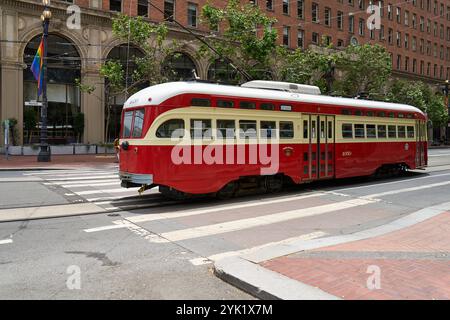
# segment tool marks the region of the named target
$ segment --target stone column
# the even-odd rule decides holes
[[[21,57],[19,57],[18,44],[13,42],[4,42],[1,47],[1,96],[0,117],[2,121],[6,119],[13,118],[18,119],[17,128],[19,134],[17,144],[21,145],[23,142],[23,66],[21,62]],[[17,12],[10,10],[3,10],[1,14],[1,32],[0,39],[7,41],[18,41],[18,16]],[[1,129],[1,145],[4,145],[3,132]]]

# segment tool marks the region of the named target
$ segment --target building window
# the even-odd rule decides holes
[[[405,11],[404,18],[404,24],[407,26],[409,26],[409,11]]]
[[[384,25],[380,25],[379,36],[379,40],[385,40],[384,27]]]
[[[283,7],[282,5],[283,10],[283,14],[289,15],[289,1],[291,0],[283,0]]]
[[[175,0],[165,0],[164,3],[164,17],[166,20],[173,21],[174,17],[175,7]]]
[[[365,20],[363,19],[359,19],[359,34],[360,36],[364,36],[364,26]]]
[[[388,43],[391,44],[393,43],[393,29],[389,28],[388,31]]]
[[[331,26],[331,9],[329,8],[325,8],[325,25],[327,26]]]
[[[297,40],[297,44],[298,48],[302,48],[303,50],[304,46],[304,30],[299,29],[298,32]]]
[[[397,55],[397,60],[396,67],[399,71],[401,68],[401,55]]]
[[[401,47],[401,32],[397,31],[396,34],[396,42],[398,47]]]
[[[425,25],[424,20],[424,16],[423,18],[421,15],[419,24],[420,28],[420,31],[423,32],[424,32],[424,23]]]
[[[266,9],[272,11],[273,9],[273,0],[266,0]]]
[[[188,25],[191,27],[197,27],[197,4],[189,3],[188,6]]]
[[[409,71],[409,57],[405,57],[405,66],[404,70],[407,71]]]
[[[354,16],[349,16],[349,31],[350,33],[354,33]]]
[[[338,11],[337,16],[337,25],[339,30],[343,30],[343,13],[342,11]]]
[[[412,26],[415,30],[417,27],[417,15],[414,13],[412,17]]]
[[[137,12],[138,16],[148,17],[148,1],[146,0],[138,0],[137,8]]]
[[[304,19],[304,7],[305,5],[304,0],[300,0],[298,1],[297,2],[297,14],[298,18],[303,19]]]
[[[415,59],[413,59],[412,71],[413,73],[417,73],[417,60]]]
[[[283,45],[288,46],[290,45],[290,39],[289,35],[290,31],[290,27],[286,26],[283,26]]]
[[[319,5],[316,3],[312,3],[312,21],[318,23],[319,21]]]
[[[392,4],[388,4],[387,8],[388,12],[388,19],[391,20],[393,19],[392,6]]]
[[[109,3],[110,7],[110,11],[122,12],[122,5],[121,0],[110,0]]]
[[[315,32],[313,32],[312,35],[312,42],[316,44],[320,43],[319,42],[319,34]]]
[[[409,35],[407,34],[405,34],[404,43],[405,48],[408,49],[409,47]]]

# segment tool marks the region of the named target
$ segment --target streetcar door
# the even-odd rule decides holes
[[[416,164],[416,167],[420,168],[425,166],[426,165],[425,160],[425,153],[426,131],[426,127],[422,121],[416,121],[415,129],[416,137],[416,156],[415,160]]]
[[[305,168],[305,173],[307,173],[307,179],[321,179],[333,177],[334,173],[335,158],[334,153],[335,132],[334,128],[335,122],[334,116],[324,115],[306,115],[307,119],[304,122],[304,126],[309,125],[308,140],[309,144],[307,153],[305,151],[304,159],[309,164]]]

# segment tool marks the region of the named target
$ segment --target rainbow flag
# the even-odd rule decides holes
[[[43,66],[44,46],[43,39],[41,39],[41,41],[31,66],[31,70],[34,76],[38,83],[38,98],[42,93],[43,73]]]

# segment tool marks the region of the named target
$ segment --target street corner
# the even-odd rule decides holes
[[[424,221],[403,229],[372,238],[309,250],[303,251],[261,262],[260,266],[291,279],[320,289],[339,298],[353,300],[367,299],[396,300],[448,300],[450,296],[450,268],[450,213],[446,211]]]

